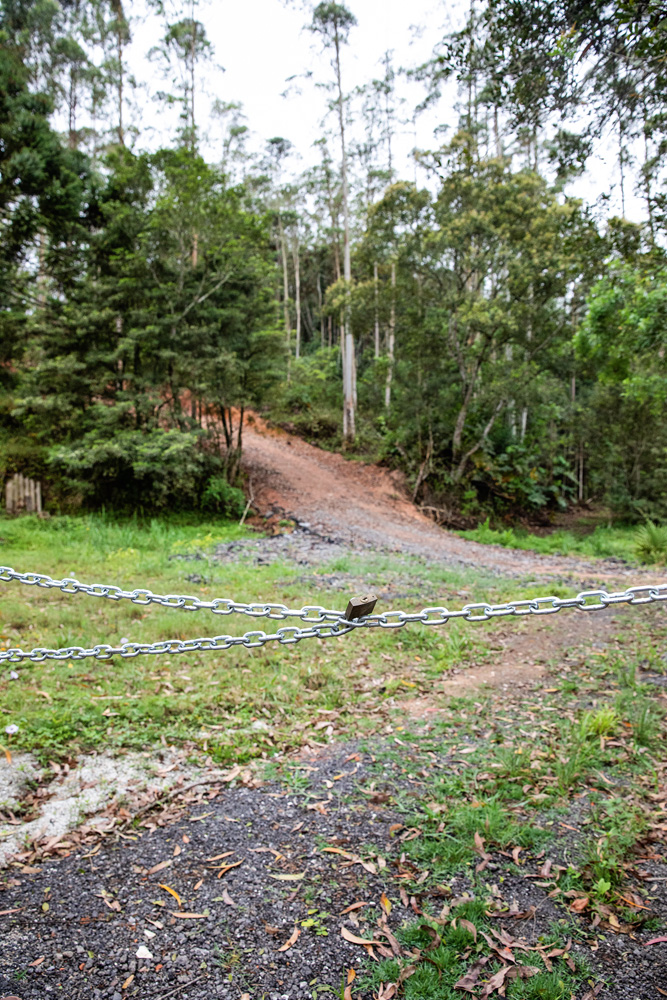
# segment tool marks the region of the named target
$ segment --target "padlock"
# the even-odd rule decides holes
[[[348,604],[344,617],[349,620],[354,620],[373,613],[376,604],[378,599],[376,595],[368,595],[351,598]]]

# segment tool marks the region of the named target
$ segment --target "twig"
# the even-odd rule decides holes
[[[245,520],[251,505],[254,500],[254,494],[252,482],[252,478],[250,476],[249,481],[250,496],[247,502],[242,516],[239,522],[239,526],[243,526]]]
[[[175,995],[175,994],[199,981],[200,981],[207,977],[205,975],[201,975],[195,979],[191,980],[186,983],[184,983],[167,993],[161,995],[155,1000],[167,1000],[167,998]]]

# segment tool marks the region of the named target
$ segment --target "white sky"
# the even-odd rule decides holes
[[[296,173],[320,159],[312,143],[321,136],[327,96],[315,83],[331,79],[328,55],[322,54],[320,43],[303,27],[310,19],[307,3],[295,0],[287,5],[279,0],[245,0],[244,4],[215,0],[204,0],[195,14],[203,22],[214,49],[213,64],[202,68],[198,101],[199,126],[208,137],[204,153],[214,161],[220,154],[220,126],[207,116],[213,99],[241,102],[252,134],[250,148],[262,150],[267,139],[278,135],[293,142],[300,159],[292,164]],[[347,91],[382,75],[381,59],[386,50],[392,50],[395,69],[413,66],[426,61],[444,32],[458,26],[468,5],[460,0],[348,0],[348,6],[358,19],[343,57],[344,86]],[[146,88],[137,93],[139,146],[152,148],[171,143],[178,114],[152,98],[159,89],[168,89],[155,63],[148,61],[147,53],[164,33],[164,23],[146,10],[145,0],[139,0],[127,9],[133,19],[133,43],[128,53],[131,69]],[[416,127],[407,123],[394,142],[398,175],[413,180],[415,167],[410,155],[412,148],[433,148],[439,144],[432,131],[438,125],[456,126],[456,87],[450,86],[437,108],[417,118]],[[587,175],[572,186],[571,193],[592,202],[605,192],[613,198],[604,215],[620,212],[618,173],[613,145],[606,155],[598,155],[591,161]],[[398,93],[405,98],[404,116],[411,117],[414,106],[423,96],[422,86],[398,79]],[[626,184],[626,212],[630,218],[643,218],[642,205],[631,195],[632,179]],[[182,17],[190,6],[184,0]],[[300,77],[288,84],[288,77]]]

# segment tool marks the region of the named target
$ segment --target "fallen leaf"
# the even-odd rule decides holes
[[[147,875],[151,875],[156,873],[172,865],[173,861],[170,859],[157,864],[150,869],[146,873]]]
[[[584,911],[588,906],[590,901],[588,897],[582,897],[573,900],[569,907],[570,911],[579,913]]]
[[[13,914],[19,912],[22,908],[20,907],[16,907],[18,908],[8,909],[0,911],[0,916],[8,915]]]
[[[592,990],[588,991],[582,998],[582,1000],[594,1000],[599,994],[602,990],[604,984],[599,983],[594,986]]]
[[[475,943],[477,942],[477,929],[475,925],[471,922],[466,919],[462,918],[458,918],[458,925],[466,930],[473,936]]]
[[[176,899],[179,908],[182,908],[182,902],[180,897],[178,893],[172,888],[165,884],[159,884],[159,887],[166,891]]]
[[[227,865],[222,866],[218,873],[217,877],[220,878],[230,870],[242,864],[245,859],[241,859],[240,861]]]
[[[289,939],[279,948],[277,950],[280,952],[284,952],[290,949],[296,942],[301,932],[299,928],[295,927],[293,932]]]
[[[236,906],[236,905],[230,896],[226,888],[224,888],[222,895],[223,902],[227,905],[232,906]]]
[[[201,887],[204,881],[204,879],[200,879],[195,885],[193,891],[198,891]]]
[[[388,916],[391,912],[392,908],[392,904],[386,895],[383,890],[380,899],[380,903],[383,910]]]
[[[487,981],[486,985],[480,996],[479,1000],[486,1000],[496,990],[504,992],[504,987],[507,980],[511,980],[519,978],[526,979],[538,974],[539,970],[535,967],[529,966],[505,966]]]
[[[352,904],[351,904],[342,911],[341,910],[341,915],[343,915],[361,908],[364,906],[369,905],[368,902],[358,901]],[[11,910],[7,912],[12,912]]]
[[[208,862],[212,862],[216,861],[221,860],[232,855],[235,851],[228,851],[223,853],[207,859],[204,859]]]
[[[30,967],[36,967],[38,966],[45,961],[45,956],[42,956],[37,959],[30,963],[29,962]]]
[[[268,873],[270,877],[276,880],[285,881],[297,881],[303,879],[305,876],[305,870],[304,872],[292,874],[278,874]]]
[[[667,936],[662,936],[651,939],[644,944],[647,946],[659,943],[667,943]]]
[[[125,981],[122,985],[122,990],[128,989],[134,980],[135,976],[132,973]]]
[[[384,986],[381,982],[378,994],[378,1000],[392,1000],[396,995],[398,991],[398,983],[388,983]]]
[[[469,969],[465,975],[454,984],[454,988],[474,993],[481,971],[491,958],[487,956],[480,959]]]
[[[341,936],[350,943],[367,946],[369,945],[374,946],[382,944],[376,940],[361,938],[354,934],[345,927],[341,927]]]
[[[209,915],[205,913],[194,913],[178,911],[169,911],[173,917],[184,919],[206,919]]]

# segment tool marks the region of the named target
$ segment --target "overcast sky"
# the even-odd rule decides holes
[[[248,0],[244,3],[207,0],[196,11],[214,48],[213,63],[202,69],[198,114],[200,127],[208,136],[205,153],[213,160],[220,155],[220,126],[208,114],[213,99],[242,102],[252,136],[252,149],[262,149],[267,139],[279,135],[292,141],[301,159],[293,164],[296,171],[320,159],[312,143],[321,136],[327,96],[316,84],[331,79],[329,59],[305,26],[309,19],[307,5],[299,0]],[[348,5],[358,19],[344,53],[344,84],[346,91],[382,75],[381,59],[387,50],[392,51],[395,68],[415,66],[425,61],[444,32],[460,25],[468,4],[436,0],[349,0]],[[147,53],[164,33],[164,22],[146,11],[144,0],[140,0],[129,8],[135,20],[129,60],[137,79],[145,83],[147,90],[136,94],[140,108],[141,146],[156,146],[170,143],[177,120],[177,112],[164,110],[164,104],[153,99],[158,90],[166,87],[156,64],[147,60]],[[399,175],[412,180],[415,169],[410,155],[413,148],[433,148],[437,142],[432,131],[440,125],[456,126],[456,88],[452,84],[437,108],[404,125],[396,139],[396,164]],[[586,176],[570,191],[593,202],[602,193],[612,194],[611,211],[619,211],[618,176],[614,150],[595,157]],[[420,85],[398,80],[399,93],[405,98],[404,115],[408,119],[424,93]],[[641,217],[643,213],[636,199],[626,198],[628,216]]]

